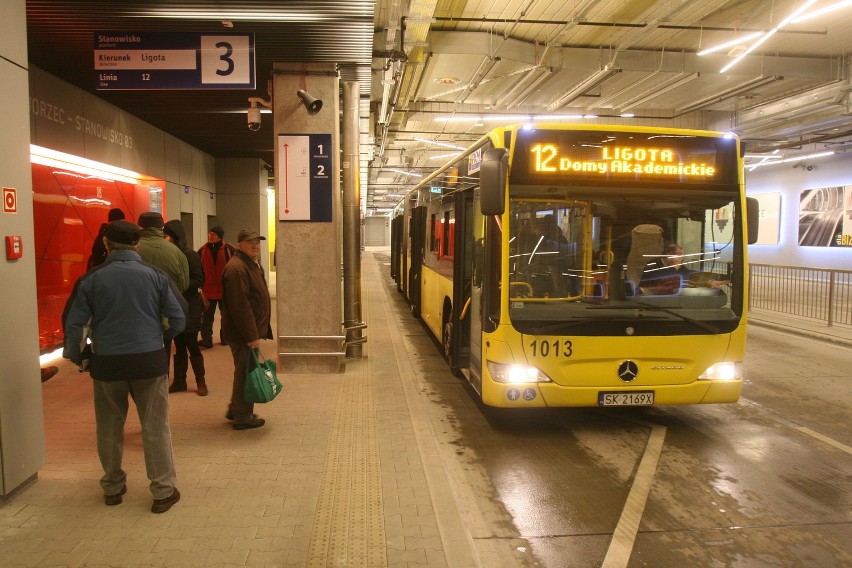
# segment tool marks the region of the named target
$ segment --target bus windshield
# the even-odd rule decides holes
[[[741,257],[740,216],[736,186],[727,191],[684,188],[674,196],[670,189],[631,191],[615,188],[570,188],[570,196],[557,199],[546,195],[557,193],[553,187],[514,186],[511,190],[509,224],[509,315],[513,325],[523,333],[592,335],[625,334],[652,335],[728,333],[737,326],[742,312],[742,275],[731,269]]]

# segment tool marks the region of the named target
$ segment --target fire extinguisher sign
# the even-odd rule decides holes
[[[3,207],[4,213],[17,213],[17,196],[16,189],[13,188],[3,187]]]

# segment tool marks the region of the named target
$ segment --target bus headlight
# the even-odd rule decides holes
[[[487,367],[493,380],[503,383],[511,383],[515,384],[524,383],[532,383],[553,382],[544,372],[533,366],[513,364],[504,364],[491,361],[487,361]]]
[[[698,378],[702,380],[719,380],[726,381],[741,379],[741,363],[737,362],[722,362],[710,366]]]

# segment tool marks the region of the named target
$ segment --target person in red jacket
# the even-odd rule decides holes
[[[217,305],[220,310],[223,296],[222,281],[222,276],[225,266],[236,250],[234,246],[224,241],[224,229],[220,226],[213,226],[208,233],[208,242],[201,246],[197,251],[201,258],[203,271],[205,276],[202,292],[209,304],[202,314],[201,325],[201,338],[198,343],[203,348],[213,348],[213,324]],[[219,338],[222,345],[226,344],[223,336],[220,322]]]

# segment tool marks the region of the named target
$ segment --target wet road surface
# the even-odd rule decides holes
[[[503,564],[554,567],[815,567],[826,568],[852,566],[852,405],[852,350],[756,327],[750,327],[743,397],[737,404],[620,409],[539,409],[518,411],[483,407],[467,383],[451,374],[427,328],[413,318],[390,278],[386,281],[387,294],[415,366],[421,391],[429,398],[433,424],[454,477],[477,548],[494,551],[510,547],[519,553]]]

